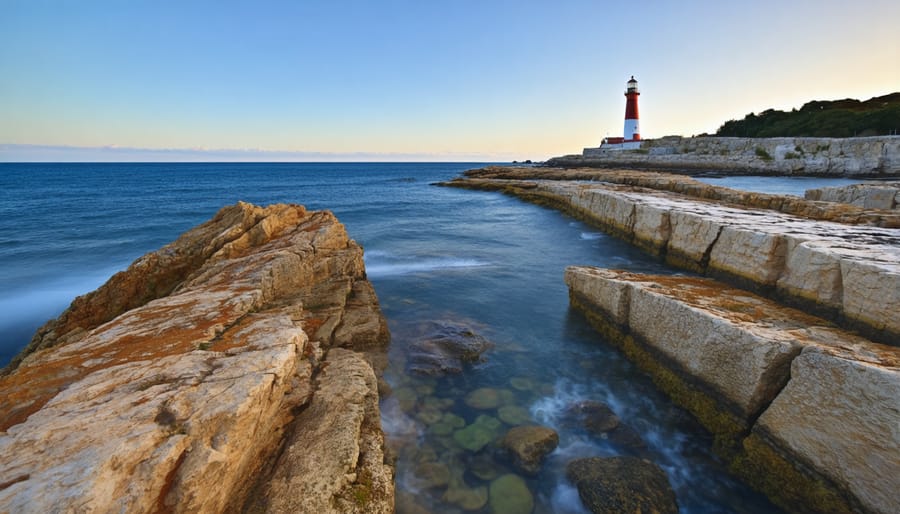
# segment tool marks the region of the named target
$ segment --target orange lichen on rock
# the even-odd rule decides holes
[[[376,335],[387,330],[374,293],[360,296],[354,291],[372,291],[366,280],[361,248],[348,238],[343,227],[330,212],[310,212],[298,205],[279,205],[263,208],[241,203],[221,210],[212,220],[182,235],[177,241],[138,260],[99,289],[76,300],[64,314],[43,327],[26,350],[0,375],[0,447],[1,511],[127,510],[134,511],[218,512],[241,509],[255,487],[252,477],[264,477],[276,471],[267,469],[286,435],[305,433],[296,418],[318,384],[311,377],[323,373],[331,360],[329,346],[334,339],[341,340],[343,367],[329,367],[329,374],[345,369],[348,376],[334,376],[336,398],[329,400],[368,414],[349,419],[358,426],[339,426],[349,458],[319,480],[339,485],[321,493],[318,503],[327,505],[358,485],[352,478],[357,473],[378,477],[378,510],[393,504],[392,471],[382,457],[382,432],[359,427],[379,427],[375,372],[357,350],[369,352],[386,341]],[[278,472],[290,476],[307,468],[290,466]],[[316,330],[315,359],[306,333]],[[372,378],[349,386],[349,378],[369,374]],[[324,311],[307,311],[306,305],[327,305]],[[334,438],[336,434],[320,431],[318,437]],[[359,458],[362,445],[372,456]]]

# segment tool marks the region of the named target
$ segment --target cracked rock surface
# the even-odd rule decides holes
[[[498,168],[488,168],[467,173],[468,178],[454,180],[446,185],[479,189],[499,189],[533,201],[551,204],[585,218],[612,233],[666,259],[671,264],[728,281],[776,297],[826,317],[882,343],[900,345],[900,235],[898,219],[892,211],[865,210],[855,207],[759,194],[742,194],[726,188],[704,185],[685,177],[629,171],[561,171],[555,180],[548,179],[555,171],[537,168],[533,173],[541,180],[521,180],[529,170]],[[585,178],[604,180],[600,183],[584,183]]]
[[[309,212],[297,204],[262,207],[242,203],[224,208],[211,220],[191,230],[172,243],[141,258],[96,291],[75,300],[66,312],[40,329],[31,344],[0,376],[0,512],[218,512],[238,510],[251,501],[260,477],[287,476],[296,481],[309,467],[279,467],[278,453],[284,446],[297,445],[296,434],[309,434],[301,443],[313,446],[339,440],[340,456],[331,466],[315,468],[318,480],[331,480],[334,487],[311,491],[312,505],[340,505],[337,500],[350,494],[363,476],[373,510],[393,505],[392,468],[384,463],[375,372],[364,352],[380,352],[389,336],[371,285],[366,281],[361,249],[330,212]],[[322,402],[334,404],[333,409],[311,409]],[[338,512],[339,508],[315,508],[319,512]],[[341,413],[344,406],[360,415]],[[310,432],[309,426],[332,427]]]

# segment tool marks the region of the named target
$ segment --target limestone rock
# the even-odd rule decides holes
[[[340,501],[363,487],[372,492],[366,501],[368,512],[386,512],[393,503],[392,471],[381,456],[383,446],[374,370],[361,355],[334,345],[377,349],[386,342],[384,321],[365,276],[361,251],[330,212],[308,212],[301,206],[279,205],[263,208],[241,203],[221,210],[212,220],[184,234],[177,241],[140,259],[96,291],[76,300],[61,317],[47,324],[0,381],[0,512],[130,511],[216,512],[241,509],[257,477],[297,475],[273,469],[270,462],[287,434],[307,434],[306,444],[328,446],[335,458],[306,478],[342,485],[340,490],[318,490],[308,499],[313,505]],[[339,435],[315,427],[336,423],[333,418],[312,416],[326,403],[335,416],[341,416]]]
[[[740,474],[786,508],[834,512],[895,512],[898,508],[894,493],[900,485],[900,432],[900,348],[874,343],[801,312],[708,279],[641,275],[626,272],[574,267],[567,270],[566,277],[575,303],[586,310],[594,323],[654,377],[654,381],[713,432]],[[610,288],[597,286],[591,281],[608,281],[627,289],[628,302],[608,314],[603,310],[608,302],[587,296]],[[629,323],[623,326],[614,321],[626,311]],[[750,428],[753,435],[743,439]]]
[[[867,511],[886,514],[900,511],[900,433],[900,350],[846,344],[839,346],[806,348],[792,363],[791,380],[760,418],[753,431],[791,455],[797,457],[846,491],[851,491]]]
[[[293,433],[288,437],[285,448],[275,465],[274,472],[247,510],[262,512],[393,513],[393,473],[384,463],[383,437],[381,433],[376,380],[374,373],[363,357],[355,352],[333,348],[328,355],[318,388],[309,406],[296,418]]]
[[[570,155],[549,159],[546,165],[568,168],[585,166],[638,168],[704,171],[710,171],[719,174],[763,174],[878,177],[896,177],[900,172],[900,136],[883,136],[840,138],[791,137],[755,138],[723,137],[669,137],[642,141],[640,152],[612,151],[602,148],[585,148],[581,155]]]
[[[845,203],[868,209],[899,209],[900,205],[897,200],[900,195],[900,182],[885,182],[883,183],[855,184],[847,186],[835,187],[826,187],[807,190],[804,197],[809,200]]]
[[[667,514],[677,514],[678,508],[675,495],[663,470],[656,465],[644,460],[632,457],[617,457],[603,458],[595,457],[574,460],[567,465],[566,472],[568,479],[576,485],[582,502],[594,514],[614,514],[628,512]]]
[[[687,178],[619,170],[527,170],[491,168],[470,175],[478,176],[448,183],[465,187],[496,188],[534,200],[538,199],[584,218],[617,236],[663,256],[670,264],[719,278],[761,293],[779,297],[883,343],[900,345],[900,296],[900,214],[804,200],[794,197],[742,192],[700,183]],[[610,181],[616,184],[573,182],[575,178]],[[531,176],[556,179],[525,182],[518,178]],[[607,303],[622,300],[613,290]]]
[[[559,437],[556,431],[550,428],[541,426],[518,426],[509,430],[499,443],[500,447],[506,449],[511,457],[514,466],[525,474],[534,475],[539,471],[545,457],[557,447],[559,442]]]

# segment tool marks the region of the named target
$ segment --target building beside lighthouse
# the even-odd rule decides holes
[[[599,151],[638,149],[641,147],[641,140],[639,120],[638,98],[640,94],[637,81],[633,75],[627,83],[625,92],[626,104],[623,137],[607,137],[603,139],[599,148],[591,148],[585,149],[585,155]]]

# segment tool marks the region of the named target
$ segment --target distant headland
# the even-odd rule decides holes
[[[605,137],[598,148],[585,148],[580,154],[551,158],[545,164],[552,167],[571,168],[582,167],[652,169],[686,173],[821,176],[849,176],[859,178],[892,178],[900,175],[900,94],[894,93],[862,101],[851,99],[832,101],[812,101],[790,112],[768,109],[758,115],[751,113],[741,120],[729,120],[722,124],[714,137],[704,134],[693,137],[668,136],[657,139],[642,139],[639,127],[638,84],[633,75],[627,84],[623,137]]]

